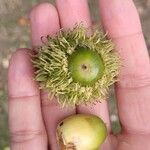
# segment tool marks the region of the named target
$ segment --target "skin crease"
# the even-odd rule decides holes
[[[101,20],[104,28],[115,44],[116,48],[119,52],[122,59],[123,66],[119,77],[120,81],[116,84],[115,89],[116,93],[119,116],[120,121],[122,125],[122,132],[118,135],[115,136],[111,134],[111,128],[106,101],[103,102],[94,106],[80,106],[75,109],[68,108],[62,110],[54,100],[49,103],[46,91],[39,92],[37,83],[33,80],[34,76],[34,71],[31,64],[31,60],[28,49],[18,49],[11,57],[8,73],[8,81],[9,99],[8,103],[9,107],[9,125],[11,141],[11,150],[58,150],[56,141],[55,130],[58,122],[69,115],[77,113],[89,113],[97,115],[102,118],[107,125],[110,134],[104,144],[102,145],[101,150],[135,150],[150,149],[150,116],[149,118],[150,110],[150,93],[149,95],[150,87],[150,62],[145,42],[143,36],[141,26],[138,15],[132,0],[99,0],[99,8],[101,16]],[[86,0],[56,0],[57,11],[55,7],[48,3],[39,4],[33,8],[30,14],[30,19],[32,35],[32,43],[33,47],[41,44],[40,37],[49,34],[52,36],[61,28],[69,29],[73,27],[75,23],[83,22],[86,27],[90,27],[91,23],[90,14]]]

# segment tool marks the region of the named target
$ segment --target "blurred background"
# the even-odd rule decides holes
[[[39,3],[48,1],[54,4],[54,0],[0,0],[0,150],[9,150],[9,137],[8,133],[7,114],[7,70],[9,62],[11,55],[16,49],[16,48],[27,47],[31,48],[30,39],[30,31],[28,17],[29,12],[33,6]],[[147,43],[148,49],[150,49],[150,0],[134,0],[141,19],[143,29],[145,38]],[[118,121],[116,105],[115,104],[115,97],[113,94],[113,90],[112,90],[109,102],[110,104],[110,117],[112,122],[113,132],[116,133],[120,131],[120,126]],[[98,22],[99,20],[97,4],[97,0],[89,0],[89,4],[92,16],[93,21],[94,21]]]

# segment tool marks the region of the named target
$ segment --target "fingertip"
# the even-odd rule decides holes
[[[29,16],[30,20],[31,28],[32,36],[31,34],[32,44],[34,46],[36,46],[41,44],[41,38],[42,36],[53,35],[59,30],[59,19],[58,14],[56,9],[52,4],[48,3],[42,3],[40,4],[35,6],[31,11]]]
[[[16,66],[18,63],[18,62],[20,62],[21,59],[23,63],[24,61],[23,62],[24,57],[30,57],[28,56],[29,54],[29,49],[21,48],[22,49],[18,49],[12,54],[9,62],[8,73],[9,77],[11,74],[11,72],[14,72],[13,68],[14,70],[14,66],[15,68]],[[19,63],[20,66],[21,64],[22,66],[22,63]]]
[[[35,95],[39,93],[36,82],[34,80],[34,70],[32,66],[31,59],[31,53],[29,49],[18,49],[12,56],[9,63],[8,74],[8,84],[9,96],[11,97],[28,96]]]
[[[51,13],[52,12],[55,14],[57,14],[57,11],[55,7],[51,4],[47,2],[39,4],[38,4],[32,8],[32,9],[29,14],[29,18],[31,19],[35,17],[38,17],[39,14],[39,18],[41,14],[42,17],[46,17],[44,16]],[[40,12],[44,10],[45,14],[45,15],[44,15]]]
[[[90,27],[91,25],[91,18],[89,9],[87,0],[56,0],[56,4],[59,14],[61,25],[62,27],[66,29],[71,28],[73,28],[78,22],[78,24],[82,23],[85,27]]]
[[[141,26],[138,14],[135,6],[133,0],[127,0],[123,1],[119,0],[106,0],[108,1],[103,0],[99,0],[99,10],[103,26],[104,26],[104,28],[108,33],[111,38],[118,38],[141,32]],[[108,4],[109,2],[109,6]]]

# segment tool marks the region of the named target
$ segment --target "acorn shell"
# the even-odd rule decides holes
[[[77,115],[73,115],[65,119],[58,124],[57,129],[56,135],[59,146],[61,150],[98,150],[102,144],[105,140],[107,136],[107,130],[106,125],[102,120],[102,119],[94,115],[78,114]]]

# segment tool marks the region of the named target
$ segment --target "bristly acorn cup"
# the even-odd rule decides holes
[[[110,39],[107,39],[106,35],[100,30],[95,30],[92,35],[87,35],[87,29],[82,26],[84,25],[77,25],[71,30],[64,31],[60,31],[53,37],[47,36],[47,40],[42,46],[38,47],[38,52],[33,58],[33,64],[36,69],[35,73],[36,75],[35,79],[40,82],[40,88],[48,90],[50,95],[55,95],[57,99],[61,106],[73,106],[81,104],[96,103],[94,102],[100,101],[106,98],[108,91],[110,85],[117,81],[117,77],[119,73],[120,63],[120,58],[118,54],[114,49],[114,46]]]

